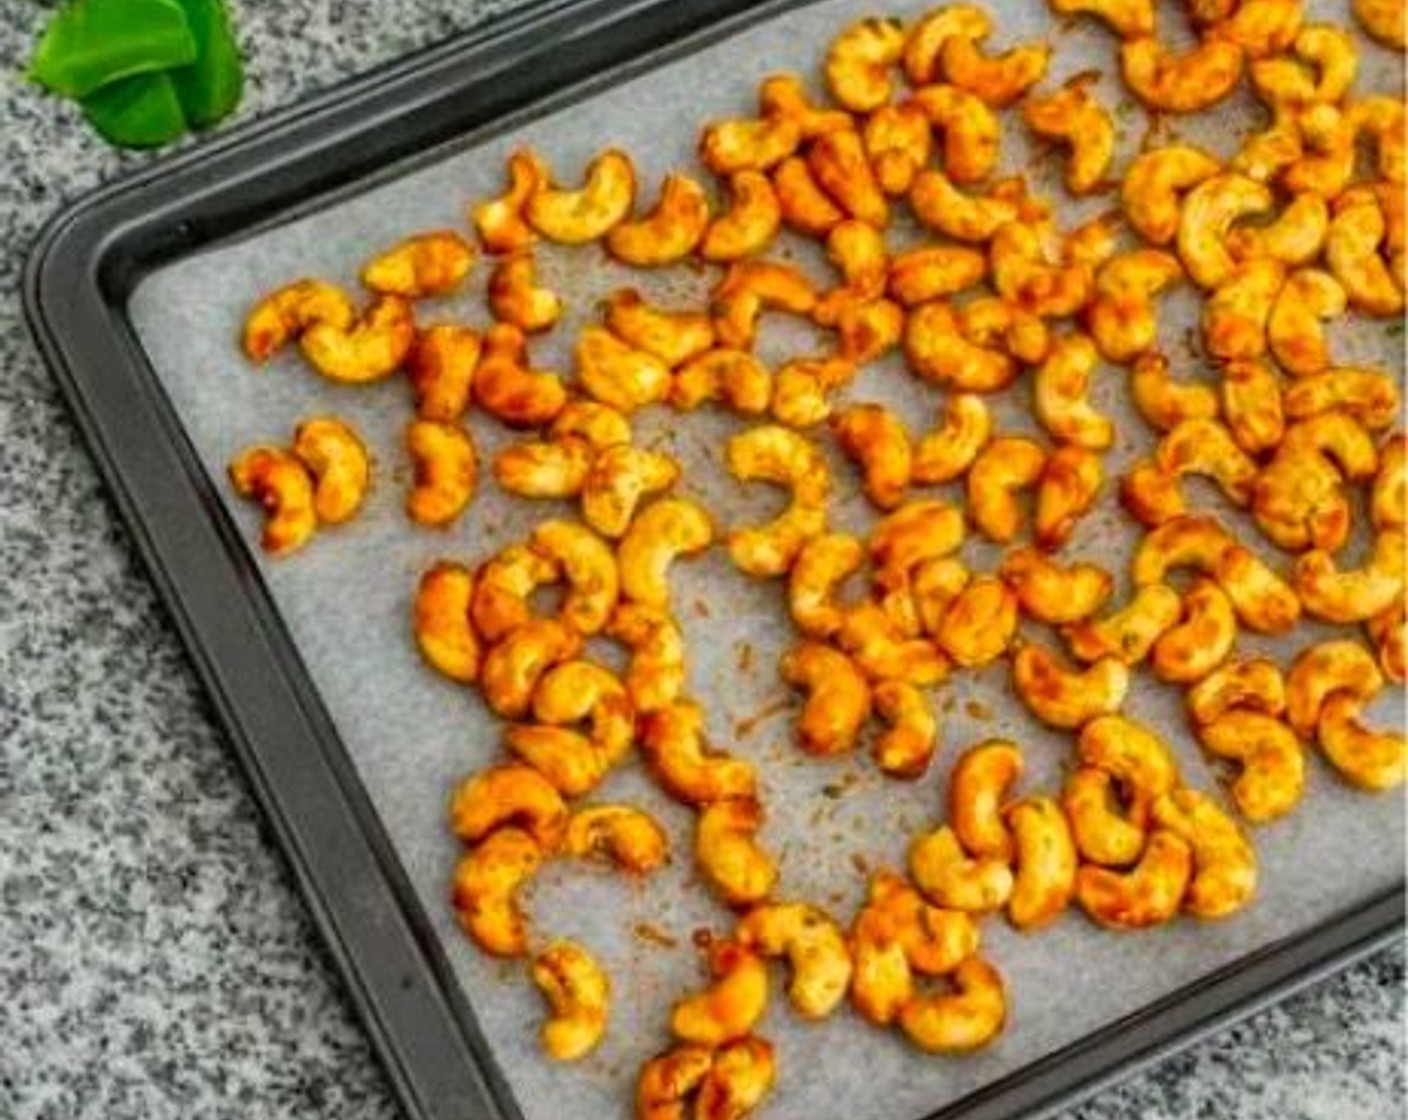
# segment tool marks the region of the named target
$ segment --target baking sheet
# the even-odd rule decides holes
[[[352,284],[362,259],[413,230],[462,224],[465,203],[500,191],[504,156],[515,145],[532,142],[568,182],[599,147],[618,143],[635,156],[645,196],[668,168],[690,165],[699,124],[712,117],[752,112],[758,79],[782,67],[814,73],[826,42],[851,19],[880,10],[843,0],[798,8],[626,83],[554,100],[562,109],[464,140],[430,165],[285,225],[166,267],[144,280],[131,301],[132,321],[203,465],[250,541],[258,534],[258,511],[233,500],[223,483],[223,463],[249,442],[285,439],[301,417],[331,411],[355,423],[378,457],[377,485],[361,517],[286,562],[259,562],[276,602],[528,1120],[626,1115],[638,1062],[665,1044],[669,1002],[702,981],[691,932],[727,928],[729,917],[694,880],[690,856],[691,814],[662,797],[634,765],[617,772],[592,800],[632,800],[658,813],[676,845],[673,866],[640,886],[586,864],[552,864],[536,883],[530,905],[538,931],[581,938],[607,964],[617,993],[610,1035],[596,1055],[572,1068],[547,1064],[536,1048],[540,998],[517,967],[488,961],[460,936],[443,898],[458,847],[444,830],[444,799],[460,776],[502,756],[497,722],[474,697],[423,669],[408,637],[409,604],[419,572],[442,555],[474,562],[569,506],[508,499],[487,478],[471,514],[446,533],[413,529],[399,511],[407,475],[399,440],[411,406],[401,382],[356,390],[323,383],[292,354],[256,371],[233,346],[244,310],[259,294],[297,275],[318,274]],[[1009,979],[1013,1018],[1005,1036],[984,1055],[954,1060],[922,1057],[893,1032],[877,1032],[848,1014],[814,1026],[797,1023],[779,994],[760,1030],[777,1044],[781,1078],[768,1117],[916,1118],[1163,996],[1249,951],[1310,926],[1401,878],[1402,800],[1349,793],[1315,761],[1305,808],[1256,836],[1263,869],[1263,893],[1251,910],[1215,927],[1183,922],[1142,935],[1103,934],[1074,913],[1038,936],[1020,937],[997,919],[984,923],[985,951]],[[939,691],[944,748],[931,775],[912,785],[882,779],[864,756],[820,764],[790,746],[791,712],[773,666],[792,636],[778,587],[741,577],[718,550],[675,571],[676,600],[691,650],[690,690],[708,709],[713,738],[759,765],[769,817],[764,842],[781,857],[781,895],[822,902],[847,919],[865,888],[858,864],[899,863],[911,834],[939,818],[947,763],[970,742],[1000,733],[1022,742],[1029,764],[1025,790],[1057,788],[1070,739],[1031,720],[1007,691],[1005,666],[958,678]],[[653,276],[617,267],[597,249],[540,252],[544,280],[568,297],[574,313],[532,351],[538,367],[570,370],[570,341],[605,293],[628,282],[665,303],[700,304],[710,278],[683,267]],[[686,467],[683,491],[702,499],[724,525],[762,519],[777,507],[778,495],[736,486],[721,468],[720,448],[744,423],[706,410],[684,418],[662,409],[637,421],[637,441],[669,448]],[[1107,72],[1096,93],[1118,111],[1124,157],[1138,145],[1147,124],[1113,76],[1113,42],[1091,26],[1055,30],[1039,5],[992,6],[1007,42],[1052,33],[1058,50],[1048,85],[1093,65]],[[1141,675],[1125,711],[1169,731],[1189,784],[1212,789],[1216,780],[1184,728],[1178,693]],[[918,432],[931,422],[941,397],[908,376],[895,356],[868,368],[846,396],[896,404]],[[1108,497],[1102,509],[1082,524],[1066,556],[1095,559],[1123,578],[1134,530]],[[1025,145],[1020,122],[1007,115],[1003,166],[1030,172],[1040,190],[1062,201],[1063,221],[1100,212],[1109,200],[1070,205],[1055,182],[1060,166]],[[1129,408],[1118,369],[1105,369],[1096,398],[1119,422],[1121,444],[1106,462],[1112,473],[1149,444],[1149,432]],[[1334,338],[1341,360],[1391,362],[1401,375],[1401,343],[1377,323],[1357,322]],[[1255,111],[1248,101],[1179,130],[1226,155]],[[837,524],[861,532],[873,521],[848,467],[835,458]],[[482,265],[467,295],[422,307],[422,319],[484,323]],[[1164,303],[1162,345],[1181,359],[1197,304],[1186,292]],[[772,360],[825,345],[805,327],[768,323],[760,350]],[[1360,89],[1400,89],[1401,65],[1385,52],[1366,47]],[[482,416],[470,420],[484,462],[513,437]],[[1032,430],[1021,388],[1001,402],[1004,428]],[[1312,637],[1303,627],[1289,645],[1243,639],[1243,647],[1288,655]],[[813,247],[791,242],[785,251],[823,278]],[[1311,15],[1346,21],[1344,4],[1310,3]],[[993,563],[995,552],[975,544],[967,554],[976,567]],[[1402,723],[1401,702],[1386,701],[1375,714]],[[912,16],[926,5],[898,2],[883,10]],[[648,928],[672,936],[673,949],[643,935]],[[593,656],[618,658],[609,646],[593,644]]]

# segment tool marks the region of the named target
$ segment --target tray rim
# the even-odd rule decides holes
[[[639,54],[650,64],[700,34],[712,37],[812,0],[550,0],[510,12],[103,185],[60,210],[39,232],[26,261],[21,294],[27,323],[170,616],[401,1105],[416,1120],[446,1117],[520,1120],[522,1116],[446,960],[269,594],[211,488],[125,317],[125,300],[139,277],[168,259],[261,224],[255,213],[273,199],[280,217],[346,190],[363,190],[381,173],[399,174],[467,130],[454,98],[476,92],[490,101],[502,95],[526,110],[565,86],[631,69]],[[1264,946],[927,1116],[922,1120],[986,1120],[1049,1115],[1401,938],[1406,886],[1399,882],[1307,930]],[[506,78],[543,55],[552,60],[522,89]],[[382,125],[427,113],[421,127],[393,136]],[[564,77],[567,41],[579,48],[579,73]],[[143,406],[133,425],[129,399],[116,390],[129,388]],[[373,911],[359,895],[368,888],[388,910]],[[201,522],[182,521],[193,502]],[[214,558],[214,571],[193,570]]]

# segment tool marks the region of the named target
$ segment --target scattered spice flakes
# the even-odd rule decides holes
[[[952,693],[944,695],[941,705],[941,710],[944,714],[948,714],[952,712],[956,705],[956,698]]]
[[[871,867],[868,859],[865,854],[857,852],[853,852],[850,857],[850,861],[854,869],[863,877],[869,877],[871,871]]]
[[[751,736],[762,723],[791,707],[791,700],[786,697],[780,697],[767,704],[752,715],[739,720],[734,724],[734,735],[736,739],[745,739]]]
[[[662,928],[652,923],[642,921],[635,924],[632,929],[633,935],[641,942],[655,946],[667,948],[675,948],[678,944],[678,940]]]
[[[715,938],[713,931],[705,927],[695,928],[691,935],[691,941],[694,946],[701,950],[707,950],[713,945]]]
[[[751,643],[745,641],[737,644],[737,668],[742,673],[751,673],[755,664],[755,650]]]
[[[1405,324],[1401,321],[1387,325],[1385,328],[1385,333],[1388,337],[1393,338],[1403,337],[1405,333]]]
[[[712,617],[711,611],[706,601],[701,598],[696,598],[691,606],[696,617],[707,619]]]
[[[965,703],[965,711],[970,718],[981,721],[990,720],[993,716],[992,712],[987,706],[976,700],[970,700]]]

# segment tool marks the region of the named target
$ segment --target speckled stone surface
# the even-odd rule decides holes
[[[18,290],[24,256],[43,220],[68,201],[144,159],[116,156],[91,137],[66,105],[41,97],[18,78],[47,6],[21,0],[0,0],[0,468],[0,1116],[6,1119],[226,1117],[374,1118],[399,1115],[381,1071],[351,1014],[187,662],[22,324]],[[1074,1120],[1154,1120],[1187,1117],[1253,1120],[1385,1120],[1403,1113],[1404,960],[1398,948],[1387,951],[1095,1097],[1067,1115]],[[234,4],[251,77],[242,117],[257,115],[482,19],[491,9],[483,3],[436,4],[433,0],[247,0]]]

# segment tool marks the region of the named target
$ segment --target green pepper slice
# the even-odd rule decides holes
[[[81,100],[104,85],[125,78],[191,64],[196,59],[197,47],[184,11],[175,0],[79,0],[62,8],[49,24],[38,45],[28,76],[58,94]]]
[[[192,128],[203,128],[214,124],[229,114],[239,103],[243,90],[243,71],[242,60],[222,0],[178,0],[184,11],[197,48],[194,64],[172,70],[170,74],[188,123]]]
[[[176,139],[186,131],[187,125],[174,83],[166,73],[138,75],[110,83],[93,92],[80,103],[87,121],[110,143],[125,148],[149,148],[162,146]]]

